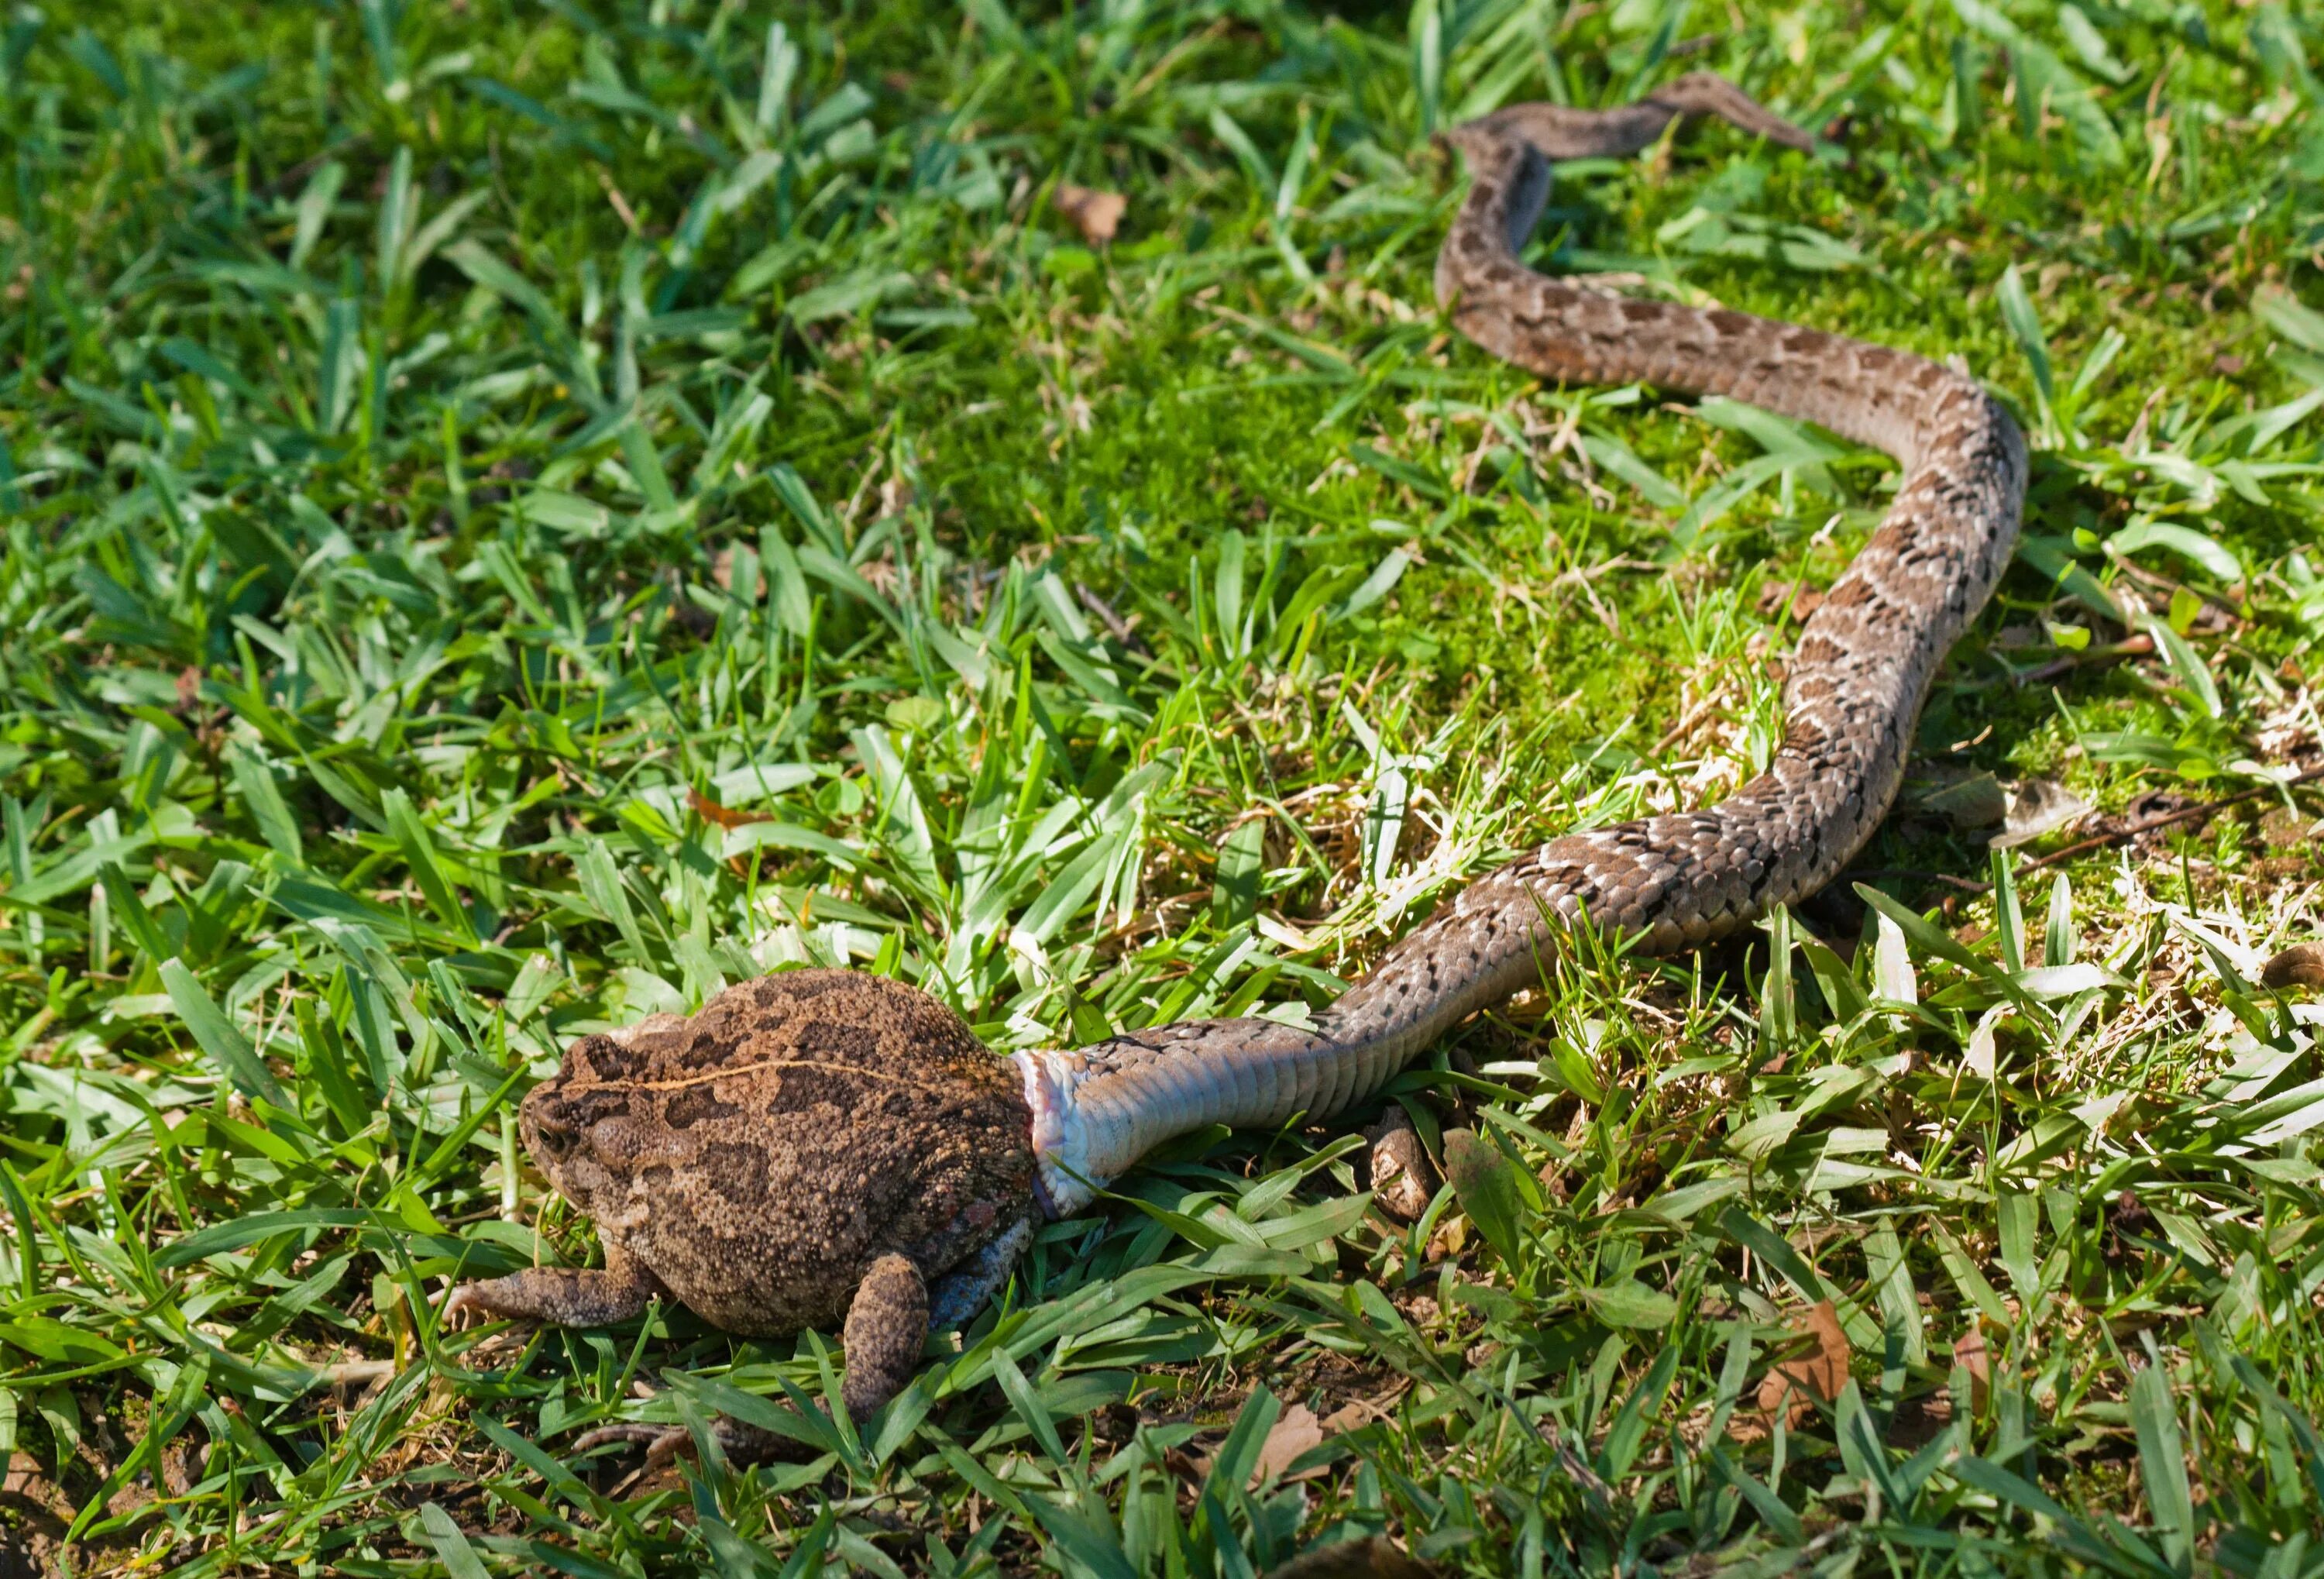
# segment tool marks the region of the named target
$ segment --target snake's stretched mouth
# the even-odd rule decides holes
[[[1047,1052],[1019,1052],[1012,1057],[1023,1078],[1025,1098],[1031,1115],[1031,1139],[1036,1159],[1034,1194],[1044,1214],[1052,1221],[1069,1214],[1093,1198],[1088,1184],[1107,1182],[1089,1179],[1084,1141],[1074,1109],[1071,1074],[1051,1063],[1060,1056]]]

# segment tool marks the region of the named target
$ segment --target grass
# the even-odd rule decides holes
[[[1458,1572],[2324,1574],[2317,1011],[2253,985],[2260,958],[2317,925],[2317,753],[2324,318],[2308,308],[2324,225],[2317,23],[2279,5],[1440,0],[1333,15],[1279,0],[739,5],[18,7],[2,32],[0,799],[0,1414],[8,1561],[85,1573],[1137,1574],[1240,1579],[1323,1543],[1381,1531]],[[1516,97],[1606,103],[1704,66],[1844,136],[1852,166],[1691,131],[1641,162],[1568,171],[1543,233],[1543,263],[1965,358],[2022,412],[2038,449],[2021,562],[1936,688],[1904,804],[1837,891],[1739,946],[1646,969],[1583,944],[1525,1002],[1468,1028],[1397,1088],[1459,1181],[1409,1230],[1370,1210],[1345,1135],[1196,1136],[1038,1242],[1015,1285],[864,1431],[828,1433],[813,1464],[658,1475],[564,1445],[606,1419],[766,1416],[834,1389],[835,1335],[744,1344],[672,1309],[613,1332],[443,1332],[430,1309],[446,1279],[592,1257],[592,1233],[523,1163],[513,1104],[567,1040],[791,962],[852,963],[927,987],[1004,1050],[1180,1018],[1319,1005],[1435,897],[1545,834],[1719,795],[1769,751],[1793,595],[1837,575],[1895,479],[1886,462],[1735,407],[1538,384],[1449,337],[1426,280],[1457,188],[1431,129]],[[2034,780],[2091,802],[2094,820],[1988,850],[2010,787]],[[1066,184],[1128,199],[1110,244],[1082,234]],[[2041,863],[2081,839],[2234,796],[2226,808]]]

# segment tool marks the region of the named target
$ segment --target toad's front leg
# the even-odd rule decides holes
[[[441,1308],[445,1321],[457,1323],[471,1310],[502,1317],[527,1318],[558,1325],[591,1327],[618,1324],[641,1316],[654,1298],[669,1293],[659,1279],[609,1242],[605,1246],[606,1267],[602,1270],[536,1267],[498,1279],[463,1284],[453,1289]]]

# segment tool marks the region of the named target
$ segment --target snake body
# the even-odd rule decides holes
[[[1657,955],[1711,941],[1825,884],[1863,846],[1896,795],[1917,718],[1940,661],[1987,599],[2013,551],[2027,471],[2024,441],[2010,416],[1968,375],[1909,353],[1748,315],[1605,294],[1535,272],[1517,254],[1546,200],[1552,160],[1636,153],[1682,115],[1715,115],[1782,144],[1806,149],[1812,140],[1718,77],[1698,72],[1616,111],[1515,106],[1446,134],[1466,157],[1472,184],[1436,262],[1435,291],[1456,327],[1486,351],[1545,377],[1573,383],[1644,382],[1679,392],[1725,396],[1822,427],[1895,457],[1904,474],[1881,525],[1803,626],[1786,677],[1784,739],[1768,769],[1718,806],[1558,837],[1471,884],[1387,953],[1377,967],[1303,1029],[1257,1017],[1193,1022],[1125,1034],[1080,1049],[1019,1053],[1048,1208],[1066,1212],[1164,1140],[1209,1124],[1276,1127],[1300,1114],[1326,1119],[1372,1094],[1459,1020],[1536,981],[1554,918],[1587,920]]]

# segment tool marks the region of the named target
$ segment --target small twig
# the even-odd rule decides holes
[[[370,134],[358,131],[338,144],[322,149],[287,169],[257,189],[257,195],[270,197],[286,196],[295,185],[300,185],[326,162],[350,152],[368,142]]]
[[[1842,874],[1850,879],[1898,879],[1938,883],[1972,893],[1989,892],[1991,885],[1987,882],[1960,877],[1949,873],[1910,868],[1880,867],[1851,870]]]
[[[2282,782],[2257,786],[2218,799],[2185,807],[2086,838],[2027,863],[2019,872],[2032,872],[2099,848],[2134,839],[2161,828],[2206,817],[2220,810],[2274,790],[2324,780],[2324,765],[2318,765]],[[1880,867],[1852,869],[1842,874],[1850,879],[1899,879],[1942,884],[1965,892],[1982,894],[1991,891],[1991,883],[1943,873],[1911,868]]]
[[[2163,827],[2206,817],[2224,808],[2274,791],[2324,779],[2324,764],[2306,770],[2291,780],[2255,787],[2221,799],[2188,807],[2144,819],[2132,825],[2083,839],[2028,863],[2024,870],[2030,871],[2054,864],[2081,854],[2132,839]]]
[[[2064,656],[2033,669],[2007,673],[2006,681],[2014,689],[2043,683],[2079,669],[2119,661],[2128,658],[2151,655],[2155,651],[2152,636],[2142,633],[2080,653]]]
[[[642,234],[641,225],[632,207],[607,171],[601,166],[597,170],[598,179],[610,204],[626,228],[635,236]]]
[[[1151,659],[1154,655],[1145,642],[1137,636],[1133,626],[1103,598],[1083,583],[1075,580],[1074,586],[1077,600],[1103,623],[1109,632],[1126,650],[1141,658]]]
[[[2113,562],[2127,577],[2153,589],[2171,594],[2184,592],[2222,614],[2238,626],[2247,623],[2245,611],[2223,598],[2198,591],[2172,578],[2147,569],[2126,559],[2114,558]]]

